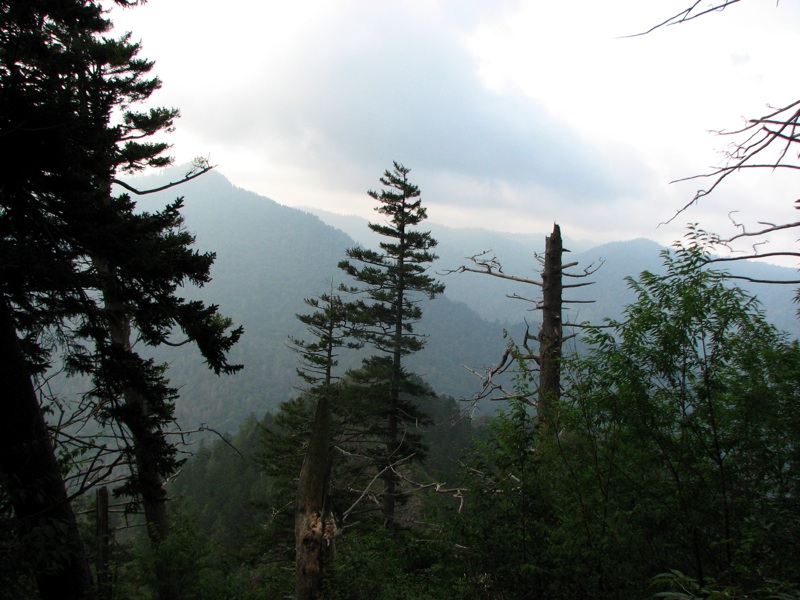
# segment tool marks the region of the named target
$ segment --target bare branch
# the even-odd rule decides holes
[[[755,254],[751,254],[733,257],[715,257],[706,261],[706,264],[713,263],[738,261],[743,260],[749,260],[774,257],[800,257],[800,253],[796,252],[769,252],[771,253]]]
[[[716,234],[693,228],[689,236],[694,242],[707,245],[711,248],[718,247],[724,248],[733,253],[740,253],[735,256],[710,256],[703,263],[708,264],[732,262],[770,258],[800,258],[800,252],[784,250],[771,252],[759,252],[759,247],[767,244],[770,240],[762,240],[751,244],[752,252],[745,253],[735,249],[732,245],[734,241],[746,239],[757,239],[778,231],[782,231],[800,227],[800,222],[787,223],[778,225],[772,223],[762,222],[757,223],[765,227],[755,231],[748,231],[745,225],[736,221],[733,215],[738,211],[731,211],[728,216],[732,224],[740,231],[727,238],[723,238]],[[800,282],[793,280],[765,280],[740,275],[728,274],[730,278],[756,283],[775,284],[796,284]],[[800,204],[800,200],[795,203]]]
[[[726,7],[741,1],[739,0],[723,0],[719,3],[707,8],[695,11],[701,3],[701,0],[696,0],[692,5],[676,14],[653,26],[646,31],[635,34],[624,36],[622,38],[630,38],[643,36],[649,34],[658,29],[663,27],[675,25],[695,19],[710,13],[724,10]]]
[[[727,277],[730,279],[734,279],[746,281],[753,283],[771,284],[786,285],[796,285],[800,284],[800,280],[766,280],[747,277],[745,276],[728,274]],[[708,262],[714,262],[713,260]]]
[[[197,429],[191,430],[181,430],[164,432],[164,435],[180,435],[182,438],[186,435],[208,431],[214,434],[227,445],[243,460],[245,460],[245,458],[241,452],[220,432],[204,423],[202,423]],[[186,445],[185,439],[181,442]]]
[[[777,231],[800,227],[800,221],[796,222],[779,225],[773,225],[760,231],[752,232],[743,231],[743,232],[725,240],[727,243],[743,237],[754,237],[763,235]]]
[[[746,138],[737,142],[731,142],[726,150],[727,164],[706,173],[678,179],[671,183],[690,181],[703,178],[713,179],[712,184],[708,188],[698,190],[690,200],[664,223],[669,223],[701,199],[711,193],[730,175],[741,170],[779,169],[800,170],[800,164],[796,163],[797,153],[789,153],[791,145],[800,142],[800,137],[797,132],[800,121],[800,99],[781,108],[775,109],[762,117],[748,120],[744,127],[731,131],[717,131],[718,135],[734,136],[744,134]],[[755,159],[768,149],[772,149],[776,141],[780,142],[775,149],[778,153],[774,159],[756,163]]]
[[[374,484],[383,474],[390,470],[396,473],[395,466],[412,459],[413,455],[409,455],[389,464],[377,473],[375,475],[364,489],[356,500],[347,510],[342,513],[341,522],[344,523],[350,514],[367,495]]]
[[[200,176],[215,168],[217,165],[210,165],[208,158],[199,157],[194,159],[190,170],[185,173],[182,179],[154,188],[144,190],[140,190],[125,182],[116,178],[112,179],[112,182],[139,196],[160,192],[183,184]]]
[[[565,271],[566,268],[574,266],[577,266],[577,262],[562,266],[562,275],[566,277],[579,278],[587,277],[593,275],[604,265],[605,261],[604,259],[599,259],[598,264],[592,263],[585,267],[582,272],[577,274],[573,273],[569,273]]]
[[[460,487],[450,488],[445,487],[447,482],[433,482],[425,484],[419,483],[410,479],[409,477],[393,469],[392,469],[394,473],[404,481],[414,487],[416,491],[428,489],[433,489],[434,493],[445,494],[451,494],[460,501],[458,510],[459,514],[463,508],[464,502],[464,493],[469,489]]]
[[[503,279],[529,284],[540,286],[542,286],[542,282],[537,280],[506,274],[500,271],[494,271],[490,269],[478,269],[465,266],[462,266],[454,270],[445,272],[445,274],[453,273],[474,272],[472,273],[486,274]]]

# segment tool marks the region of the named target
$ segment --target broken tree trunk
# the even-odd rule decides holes
[[[335,526],[329,511],[328,500],[331,463],[329,450],[332,430],[331,407],[328,388],[319,396],[309,443],[303,463],[299,479],[295,513],[296,566],[295,600],[314,600],[321,597],[324,572],[333,555]]]
[[[560,227],[555,223],[552,235],[546,237],[544,268],[542,275],[542,323],[538,338],[540,375],[538,400],[536,408],[541,424],[546,426],[549,419],[549,407],[560,397],[560,379],[563,335],[562,328],[562,258],[563,248]]]

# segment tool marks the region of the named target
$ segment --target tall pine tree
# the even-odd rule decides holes
[[[358,337],[382,354],[365,362],[365,369],[370,370],[388,386],[385,393],[384,430],[385,454],[378,465],[385,488],[382,499],[382,515],[387,528],[395,527],[395,506],[400,495],[397,463],[412,458],[400,452],[404,441],[403,428],[415,418],[413,407],[401,400],[401,392],[408,382],[409,374],[403,369],[403,357],[424,347],[424,338],[413,330],[421,317],[420,296],[432,298],[444,291],[444,285],[425,273],[429,264],[438,257],[430,251],[438,244],[429,233],[414,229],[428,216],[420,198],[420,189],[408,181],[409,169],[394,161],[392,170],[386,170],[380,181],[386,188],[379,192],[370,190],[368,195],[379,203],[375,210],[387,218],[383,224],[370,223],[368,228],[389,240],[379,243],[379,252],[358,247],[346,250],[348,259],[341,262],[338,266],[361,285],[348,288],[367,297],[361,303],[361,317],[364,326]]]
[[[122,435],[121,457],[130,460],[132,477],[123,491],[164,504],[160,481],[178,466],[173,446],[165,442],[163,427],[172,420],[174,392],[167,384],[162,367],[134,352],[132,335],[148,345],[169,344],[176,329],[197,344],[212,369],[219,373],[235,371],[225,355],[242,331],[226,332],[230,324],[214,307],[176,297],[179,285],[206,282],[213,256],[190,249],[194,238],[182,229],[179,200],[156,214],[141,214],[127,195],[115,197],[111,187],[120,173],[169,164],[166,143],[148,141],[156,133],[171,130],[177,110],[157,108],[139,113],[130,107],[147,100],[161,83],[148,75],[153,63],[137,57],[139,47],[127,37],[107,38],[111,25],[100,6],[87,0],[32,1],[0,3],[0,147],[5,158],[0,165],[0,337],[7,360],[0,371],[0,385],[5,390],[0,431],[0,482],[9,500],[20,539],[34,569],[41,598],[84,598],[92,596],[91,582],[61,472],[43,413],[58,406],[47,397],[37,398],[35,382],[58,354],[69,372],[91,375],[95,385],[86,403],[65,409],[79,411]],[[99,472],[85,474],[84,481],[89,483]]]

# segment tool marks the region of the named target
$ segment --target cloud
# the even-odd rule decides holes
[[[785,208],[784,192],[768,179],[753,187],[740,176],[668,227],[655,228],[691,198],[700,182],[693,180],[669,186],[668,181],[707,171],[728,140],[709,135],[706,131],[737,127],[743,117],[764,114],[766,102],[781,106],[797,98],[789,74],[800,37],[794,24],[800,5],[745,3],[688,24],[621,41],[616,36],[643,30],[670,14],[659,5],[626,0],[610,2],[532,3],[515,0],[406,0],[394,3],[359,0],[299,0],[295,2],[229,0],[224,9],[210,0],[169,0],[119,12],[121,27],[143,41],[143,57],[152,58],[165,84],[155,101],[180,108],[183,116],[172,139],[179,163],[206,154],[233,183],[284,203],[373,217],[373,204],[365,193],[394,159],[413,169],[412,180],[420,186],[432,221],[513,231],[546,232],[556,220],[572,235],[604,241],[645,235],[666,243],[682,235],[683,220],[700,221],[711,229],[728,224],[727,210],[752,205],[759,216]]]
[[[438,201],[453,203],[486,202],[485,190],[514,187],[519,193],[495,195],[490,201],[501,205],[533,189],[567,203],[607,202],[621,193],[623,185],[601,153],[565,123],[554,117],[539,103],[512,91],[501,93],[488,89],[479,78],[477,64],[463,42],[464,22],[474,23],[486,15],[475,2],[469,17],[449,19],[453,4],[440,6],[441,14],[422,13],[419,5],[408,7],[394,4],[354,3],[322,20],[312,20],[296,28],[292,37],[283,34],[274,44],[269,41],[249,50],[246,82],[241,73],[219,74],[212,93],[194,95],[183,113],[193,113],[191,127],[203,126],[203,137],[216,145],[255,153],[275,171],[283,164],[322,185],[362,190],[396,159],[420,173],[475,183],[473,193],[446,198],[439,189]]]

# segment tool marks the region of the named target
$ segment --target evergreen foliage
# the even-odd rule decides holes
[[[798,597],[796,506],[798,425],[796,416],[800,347],[766,322],[757,301],[731,284],[724,274],[703,268],[703,249],[694,247],[665,255],[664,277],[645,272],[629,282],[637,297],[622,316],[588,332],[580,355],[564,357],[565,391],[552,413],[554,435],[536,427],[536,416],[523,398],[535,397],[538,388],[530,370],[519,368],[515,385],[518,398],[471,436],[478,437],[461,458],[462,472],[447,479],[459,491],[464,503],[434,492],[417,494],[407,526],[389,535],[375,515],[377,497],[371,495],[347,515],[332,571],[326,576],[325,597],[470,598],[618,598],[622,597],[739,598]],[[363,383],[352,372],[334,387],[351,390],[336,400],[333,501],[338,513],[352,505],[376,471],[354,457],[380,451],[380,427],[363,418],[375,384],[366,368]],[[272,496],[271,507],[288,506],[312,419],[312,404],[306,399],[287,404],[277,419],[284,427],[272,440],[282,442],[284,455],[269,454],[270,481],[286,481],[284,501]],[[457,458],[459,449],[427,428],[430,456]],[[272,528],[271,549],[284,544],[286,566],[291,562],[291,519],[285,518],[283,528]],[[446,400],[419,400],[443,423],[457,416]],[[287,593],[291,584],[269,575],[271,593]],[[278,563],[267,569],[263,563],[252,572],[275,573]],[[426,460],[415,469],[434,469]]]
[[[9,360],[0,377],[10,400],[0,433],[0,473],[17,523],[24,535],[52,531],[51,555],[32,557],[41,597],[91,597],[88,573],[53,446],[46,431],[42,410],[52,413],[52,421],[73,426],[70,432],[58,428],[55,443],[76,478],[69,491],[78,495],[125,463],[131,476],[117,492],[163,504],[162,480],[179,466],[174,447],[164,439],[164,427],[171,422],[175,392],[164,377],[164,367],[132,350],[131,327],[145,345],[170,344],[175,327],[197,346],[214,372],[232,373],[239,367],[229,364],[225,355],[241,334],[213,306],[183,300],[175,294],[179,285],[206,283],[213,256],[192,250],[193,237],[182,229],[180,198],[159,212],[136,214],[130,196],[111,194],[117,175],[170,164],[166,144],[151,137],[172,129],[178,110],[162,108],[135,109],[160,87],[160,80],[149,75],[154,63],[138,57],[140,48],[128,36],[108,37],[111,25],[99,4],[78,0],[57,3],[36,1],[5,3],[0,12],[0,140],[5,158],[0,171],[0,252],[4,258],[0,268],[2,345]],[[94,388],[75,406],[44,394],[37,400],[33,383],[58,356],[68,373],[90,375]],[[81,439],[74,431],[91,420],[103,427],[111,442]]]
[[[288,337],[303,338],[307,332],[295,314],[309,311],[302,299],[317,296],[342,276],[335,266],[354,241],[313,216],[233,186],[216,169],[179,187],[187,200],[181,211],[187,229],[197,234],[197,249],[216,251],[211,282],[199,290],[184,288],[185,297],[215,303],[247,332],[230,352],[231,361],[248,365],[234,377],[218,377],[203,367],[201,356],[189,345],[154,353],[157,362],[170,361],[170,383],[182,391],[175,410],[180,425],[189,430],[204,422],[221,431],[235,432],[248,415],[273,411],[303,383],[295,377],[297,359],[284,342]],[[414,331],[425,335],[425,348],[404,358],[406,368],[424,378],[437,392],[467,398],[475,393],[475,376],[463,367],[491,365],[504,350],[503,328],[518,340],[525,330],[524,317],[536,321],[530,306],[506,295],[529,295],[528,286],[495,278],[447,275],[440,278],[448,285],[445,293],[430,301],[423,297],[420,303],[424,316]],[[564,321],[600,323],[604,317],[619,318],[623,307],[636,298],[622,278],[646,270],[663,275],[657,243],[640,240],[609,244],[579,255],[570,241],[571,259],[583,265],[605,263],[593,277],[594,285],[572,290],[567,299],[594,300],[594,304],[565,304]],[[503,262],[505,272],[528,273],[537,266],[531,251],[538,248],[543,239],[523,245],[504,233],[452,229],[430,222],[439,260],[431,265],[431,272],[454,268],[477,249],[492,248]],[[794,335],[799,331],[791,301],[794,290],[751,284],[744,288],[758,295],[771,322]],[[735,273],[763,279],[786,277],[787,269],[762,264],[757,271],[737,262]],[[181,177],[182,168],[166,169],[159,177],[136,178],[137,187],[158,187]],[[173,199],[167,191],[136,198],[139,209],[154,211]],[[360,364],[358,352],[342,352],[339,360],[342,371]],[[478,409],[493,412],[498,404],[485,402]],[[76,393],[82,390],[77,381],[66,381]],[[364,219],[357,225],[373,236]],[[475,309],[488,320],[478,319]]]
[[[369,196],[380,203],[375,210],[388,218],[386,223],[369,223],[370,230],[393,241],[380,241],[380,252],[357,247],[346,250],[348,258],[362,264],[360,267],[347,260],[340,262],[340,268],[364,287],[348,288],[354,292],[364,293],[371,302],[363,305],[363,318],[368,327],[357,336],[384,353],[404,355],[422,349],[424,340],[414,333],[413,326],[421,318],[422,312],[415,294],[421,293],[431,299],[444,291],[444,286],[426,273],[428,265],[436,259],[436,255],[430,252],[437,244],[430,233],[412,229],[427,218],[427,211],[422,205],[419,188],[408,181],[409,169],[395,162],[392,171],[386,171],[380,181],[387,189],[368,192]]]
[[[293,517],[298,478],[309,441],[315,412],[316,398],[306,396],[285,402],[277,414],[268,414],[260,423],[251,418],[233,438],[206,443],[182,469],[171,490],[184,499],[187,514],[195,514],[195,520],[209,538],[218,561],[233,561],[232,573],[251,572],[254,584],[265,596],[278,597],[291,593],[294,556]],[[362,421],[366,406],[376,405],[370,396],[361,397],[342,382],[331,387],[333,415],[333,459],[331,472],[330,509],[335,515],[341,535],[336,537],[336,558],[326,576],[334,579],[326,585],[326,596],[337,597],[375,586],[375,573],[368,571],[353,572],[362,561],[394,568],[379,585],[400,595],[406,586],[405,575],[414,572],[421,589],[433,590],[449,585],[450,569],[460,570],[441,554],[452,551],[452,543],[434,529],[425,533],[432,541],[417,541],[412,533],[404,532],[393,547],[387,543],[382,554],[376,554],[373,545],[388,537],[381,525],[372,453],[381,449],[380,437],[369,434],[370,425]],[[459,420],[460,412],[454,399],[423,396],[414,399],[437,417],[435,423],[421,430],[423,440],[441,468],[430,468],[454,478],[459,448],[467,448],[474,432],[468,420]],[[415,494],[414,520],[442,519],[459,503],[450,497],[429,498],[423,491]],[[419,477],[425,480],[427,473],[417,470]],[[231,444],[241,452],[242,458],[231,449]],[[419,382],[421,389],[431,390]]]
[[[321,388],[322,393],[340,378],[332,372],[338,364],[338,353],[341,348],[356,349],[363,347],[363,343],[355,341],[358,326],[354,322],[357,317],[357,306],[352,303],[345,303],[342,298],[332,292],[322,294],[317,298],[308,298],[303,301],[315,311],[311,313],[296,315],[299,321],[304,324],[313,339],[309,341],[290,337],[291,347],[300,357],[300,365],[297,369],[298,375],[313,388]]]
[[[114,477],[117,495],[134,500],[120,519],[112,554],[117,598],[281,598],[290,592],[296,549],[294,511],[305,497],[339,518],[335,563],[327,562],[323,590],[326,598],[787,598],[800,596],[800,521],[797,504],[800,463],[800,346],[769,324],[757,300],[733,285],[726,274],[709,269],[704,234],[694,230],[687,245],[664,255],[664,269],[627,279],[633,299],[621,317],[585,331],[578,356],[562,357],[564,391],[549,408],[547,436],[525,400],[538,393],[534,369],[518,368],[515,398],[477,434],[450,396],[439,395],[409,368],[408,359],[426,345],[420,329],[422,302],[440,295],[445,287],[428,274],[437,240],[416,228],[427,216],[407,168],[397,163],[379,179],[386,189],[368,192],[385,220],[368,226],[381,240],[378,251],[352,247],[338,266],[354,280],[352,303],[331,292],[305,301],[314,312],[298,317],[314,338],[309,342],[290,333],[291,310],[262,319],[301,354],[299,373],[310,389],[290,400],[285,364],[263,366],[254,396],[262,398],[268,384],[285,400],[277,414],[248,419],[236,435],[204,442],[188,462],[167,436],[178,396],[162,358],[172,346],[190,342],[217,376],[239,370],[227,357],[242,333],[212,305],[183,295],[183,286],[208,284],[214,254],[197,251],[183,220],[182,197],[148,211],[137,208],[135,187],[117,178],[171,163],[159,134],[171,131],[179,111],[160,107],[140,109],[161,85],[129,34],[113,39],[104,9],[89,0],[0,2],[0,179],[0,388],[4,391],[0,431],[0,598],[93,598],[91,516],[75,517],[91,509],[83,492]],[[184,499],[171,507],[172,527],[122,531],[137,500],[166,509],[167,491]],[[54,365],[91,382],[91,389],[74,402],[49,393],[44,375]],[[376,351],[354,369],[338,352],[364,346]],[[454,499],[410,480],[427,481],[446,478]],[[437,349],[468,346],[472,337],[435,340]],[[291,248],[275,243],[273,261],[289,263]],[[418,492],[399,519],[394,509],[414,486]],[[184,177],[190,179],[211,168],[202,161]],[[289,281],[308,279],[308,272],[297,268]],[[266,370],[283,375],[273,387]]]
[[[347,249],[348,259],[339,264],[340,268],[362,285],[343,289],[366,295],[367,301],[361,300],[358,306],[360,328],[355,334],[357,338],[372,346],[384,355],[367,359],[362,369],[353,376],[361,384],[370,381],[377,401],[386,407],[377,414],[385,424],[381,436],[384,443],[383,455],[377,458],[377,468],[385,486],[382,496],[382,510],[385,523],[390,530],[395,525],[395,503],[400,498],[398,464],[420,459],[423,448],[414,442],[413,425],[420,417],[410,406],[402,406],[401,394],[404,388],[409,389],[410,380],[403,366],[403,357],[424,347],[424,339],[414,332],[414,326],[422,316],[418,295],[422,294],[430,299],[444,291],[444,286],[426,273],[427,267],[437,256],[430,251],[437,245],[430,233],[413,229],[428,217],[422,205],[419,188],[408,181],[409,169],[395,161],[392,171],[386,170],[380,181],[386,187],[379,192],[369,191],[369,196],[380,203],[375,210],[388,218],[384,224],[369,223],[369,229],[389,240],[380,242],[380,252],[359,247]],[[383,380],[387,387],[382,392],[378,387]],[[354,265],[350,260],[357,261],[361,266]]]

